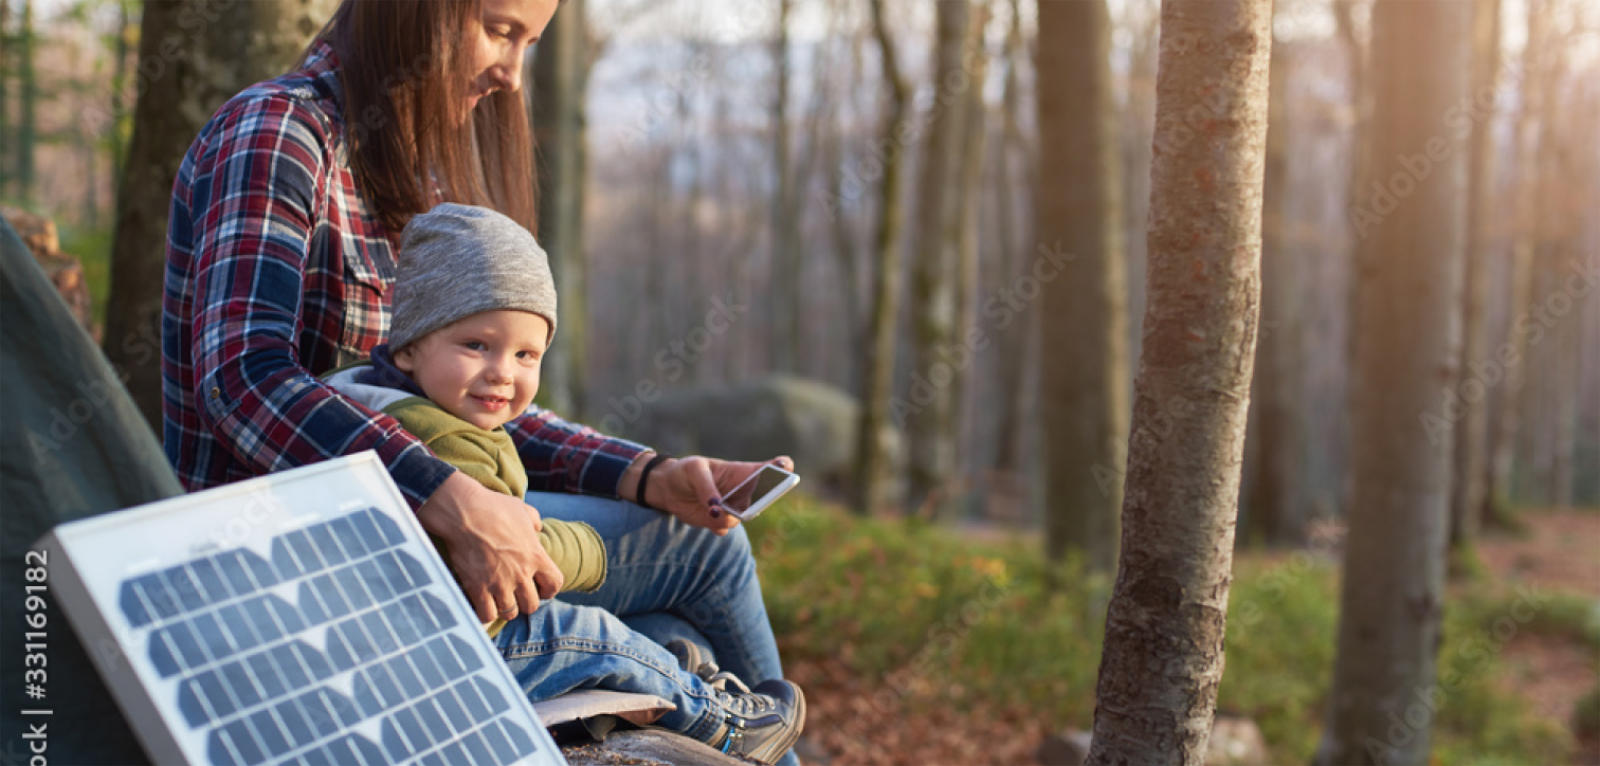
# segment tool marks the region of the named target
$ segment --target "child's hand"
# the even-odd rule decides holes
[[[698,456],[670,459],[653,470],[646,488],[649,497],[642,498],[645,505],[668,512],[688,524],[709,529],[722,536],[739,523],[739,519],[724,508],[722,492],[732,489],[762,466],[770,463],[786,470],[793,470],[793,462],[787,455],[765,462],[736,462]]]

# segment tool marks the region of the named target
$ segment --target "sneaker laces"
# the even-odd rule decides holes
[[[736,678],[732,680],[745,690],[741,694],[720,690],[720,700],[732,727],[736,729],[742,729],[744,725],[743,719],[755,718],[777,709],[779,704],[777,700],[769,695],[750,692],[748,688]]]
[[[727,691],[730,684],[734,686],[740,694],[750,694],[752,689],[730,671],[719,671],[710,674],[701,676],[706,684],[720,691]]]

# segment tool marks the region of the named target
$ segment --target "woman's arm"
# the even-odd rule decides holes
[[[647,447],[624,439],[604,435],[587,426],[563,420],[548,410],[536,406],[504,426],[515,443],[528,475],[530,490],[592,494],[634,500],[633,496],[622,492],[623,476],[640,456],[649,451]]]
[[[353,403],[310,374],[297,359],[298,332],[314,318],[300,316],[309,243],[326,162],[324,126],[310,107],[292,98],[267,97],[241,102],[215,118],[214,142],[195,158],[189,200],[193,247],[194,313],[190,342],[194,361],[192,384],[201,419],[237,457],[267,472],[375,448],[413,508],[419,507],[456,470],[433,455],[394,420]]]

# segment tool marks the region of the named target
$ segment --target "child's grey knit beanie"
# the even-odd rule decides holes
[[[483,207],[444,203],[412,218],[404,229],[393,296],[389,348],[396,351],[435,330],[476,313],[497,309],[523,310],[546,318],[552,338],[557,324],[557,297],[547,255],[527,229],[503,214]]]

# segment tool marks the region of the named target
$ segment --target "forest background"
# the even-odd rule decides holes
[[[528,60],[527,91],[541,146],[541,238],[557,261],[564,329],[549,358],[541,399],[572,418],[674,450],[745,457],[793,451],[811,493],[753,526],[776,626],[819,717],[813,755],[845,762],[1009,762],[1046,755],[1090,723],[1105,607],[1112,590],[1133,384],[1143,343],[1160,16],[1156,0],[1066,3],[1087,14],[1053,27],[1032,0],[775,0],[768,2],[569,0]],[[1365,236],[1458,158],[1469,166],[1456,372],[1419,426],[1451,442],[1450,575],[1439,668],[1464,668],[1431,715],[1444,762],[1600,762],[1600,299],[1600,4],[1589,0],[1473,0],[1472,82],[1458,108],[1429,117],[1438,135],[1472,138],[1365,161],[1375,98],[1398,74],[1374,70],[1370,0],[1278,0],[1274,10],[1259,319],[1221,712],[1259,728],[1267,761],[1307,761],[1329,716],[1346,520],[1360,444],[1352,444],[1353,320],[1369,270],[1357,267]],[[327,0],[151,4],[130,0],[0,0],[0,199],[54,221],[88,291],[86,321],[149,414],[154,371],[127,350],[149,323],[151,290],[117,285],[113,270],[149,271],[175,159],[223,97],[284,69],[332,8]],[[1055,91],[1083,93],[1073,122],[1040,109]],[[157,118],[136,138],[140,93],[155,83]],[[167,15],[175,47],[151,45],[151,7]],[[1049,146],[1067,146],[1075,162],[1048,165]],[[890,744],[863,749],[864,732],[887,730]],[[1087,54],[1048,59],[1055,47]],[[1055,221],[1040,210],[1078,211]]]

